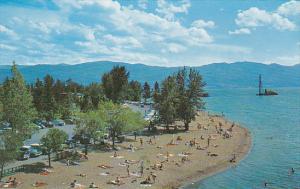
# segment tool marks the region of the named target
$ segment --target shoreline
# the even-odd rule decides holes
[[[157,189],[163,188],[165,189],[182,188],[189,185],[194,182],[199,181],[223,171],[238,164],[250,151],[252,142],[250,133],[247,129],[236,124],[231,133],[231,137],[227,138],[220,134],[216,134],[218,125],[226,132],[232,126],[232,122],[224,117],[216,115],[210,115],[206,112],[199,112],[199,116],[190,125],[190,130],[186,132],[182,131],[175,132],[167,134],[159,134],[155,137],[143,136],[139,136],[135,142],[133,136],[129,136],[127,141],[117,145],[121,148],[118,152],[120,159],[112,157],[113,151],[108,152],[93,150],[88,154],[88,161],[81,162],[79,166],[68,166],[60,161],[56,161],[52,162],[53,167],[52,171],[49,175],[44,176],[39,173],[18,173],[15,175],[22,183],[20,188],[30,188],[35,181],[47,183],[43,188],[67,188],[72,181],[76,180],[86,188],[92,181],[100,188],[115,188],[116,186],[107,184],[108,181],[113,180],[117,177],[121,177],[124,184],[117,187],[121,189],[140,188],[147,187],[140,184],[152,171],[157,177],[157,181],[146,188]],[[136,176],[140,169],[140,163],[130,165],[130,170],[131,176],[127,176],[126,167],[120,165],[126,160],[139,161],[144,161],[145,170],[142,176]],[[164,165],[162,170],[153,169],[153,164],[159,164],[162,161]],[[99,168],[100,163],[114,167],[110,169],[103,169]],[[182,153],[188,153],[187,157],[187,161],[182,162]],[[228,162],[235,153],[236,158],[234,163]],[[128,145],[132,145],[137,149],[133,151],[128,150]],[[187,145],[193,140],[197,141],[195,146],[191,146]],[[170,141],[176,141],[177,145],[169,145]],[[144,144],[140,145],[140,138],[144,139]],[[176,122],[175,126],[182,126],[182,123]],[[155,144],[147,143],[151,138]],[[40,162],[47,164],[47,160],[44,159]],[[181,137],[183,140],[177,141],[176,137]],[[79,177],[80,173],[86,175],[86,177]],[[210,145],[207,145],[209,137],[211,140]],[[103,175],[104,172],[109,172],[109,175]],[[197,146],[206,148],[200,149]]]
[[[232,166],[233,164],[227,161],[221,162],[220,161],[218,165],[208,168],[205,172],[204,170],[205,173],[199,173],[199,176],[195,175],[195,177],[191,178],[187,178],[187,179],[176,186],[173,186],[176,188],[183,189],[187,187],[210,177],[226,171],[227,170],[233,168],[246,158],[250,152],[252,147],[252,140],[250,131],[247,128],[239,126],[241,128],[247,133],[247,136],[244,144],[242,145],[240,145],[241,156],[239,156],[235,164],[234,163],[235,166]]]

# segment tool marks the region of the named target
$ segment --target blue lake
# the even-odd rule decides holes
[[[275,90],[280,94],[277,96],[256,96],[256,89],[245,89],[207,90],[212,97],[206,98],[206,107],[208,111],[218,113],[223,112],[228,119],[235,121],[246,127],[250,130],[253,142],[251,150],[245,159],[239,163],[237,167],[229,169],[223,172],[199,182],[185,187],[189,189],[253,189],[264,188],[263,183],[266,182],[270,183],[267,188],[288,189],[300,189],[300,88],[280,88]],[[295,174],[289,176],[289,168],[295,168]]]

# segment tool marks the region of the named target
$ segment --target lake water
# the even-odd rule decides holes
[[[275,96],[256,96],[256,89],[208,90],[211,96],[206,99],[206,106],[208,111],[220,113],[223,111],[226,117],[239,123],[250,130],[253,141],[252,149],[244,160],[240,162],[236,168],[232,168],[202,181],[184,188],[193,189],[253,189],[264,188],[263,183],[268,182],[270,183],[267,188],[288,189],[300,189],[300,88],[282,88],[276,90],[281,95]],[[291,167],[295,168],[295,174],[289,176],[288,172]]]

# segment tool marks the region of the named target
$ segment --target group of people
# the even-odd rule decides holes
[[[16,179],[16,178],[9,177],[9,179],[4,183],[7,185],[11,187],[16,187],[18,184],[17,180]]]

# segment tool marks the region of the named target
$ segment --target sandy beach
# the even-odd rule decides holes
[[[213,116],[209,115],[205,112],[201,112],[191,124],[190,131],[186,132],[181,132],[151,136],[138,137],[135,142],[133,135],[128,141],[116,145],[122,148],[117,153],[118,157],[114,157],[114,152],[92,151],[88,153],[88,159],[75,166],[68,166],[64,163],[60,162],[52,162],[53,167],[48,174],[44,175],[37,173],[19,173],[13,176],[21,183],[17,188],[33,188],[33,184],[37,182],[45,183],[38,188],[49,188],[53,189],[66,188],[70,188],[70,183],[77,179],[77,188],[87,188],[92,182],[100,188],[120,188],[124,189],[135,188],[177,188],[185,184],[200,180],[204,178],[234,166],[247,154],[251,146],[251,138],[248,130],[236,124],[232,128],[232,122],[221,116]],[[151,176],[151,184],[144,185],[140,184],[152,173],[156,179],[154,184]],[[106,183],[117,179],[115,178],[119,177],[121,186]],[[230,135],[227,138],[223,136],[225,132]],[[131,144],[135,150],[127,149]],[[142,176],[140,175],[141,167],[144,167]],[[216,133],[221,128],[223,134]],[[129,176],[127,170],[127,163],[129,166]],[[175,124],[179,126],[183,124],[179,122]],[[139,144],[142,137],[143,145]],[[46,159],[43,163],[47,164]],[[128,160],[126,164],[124,160]],[[152,144],[150,143],[151,138]]]

